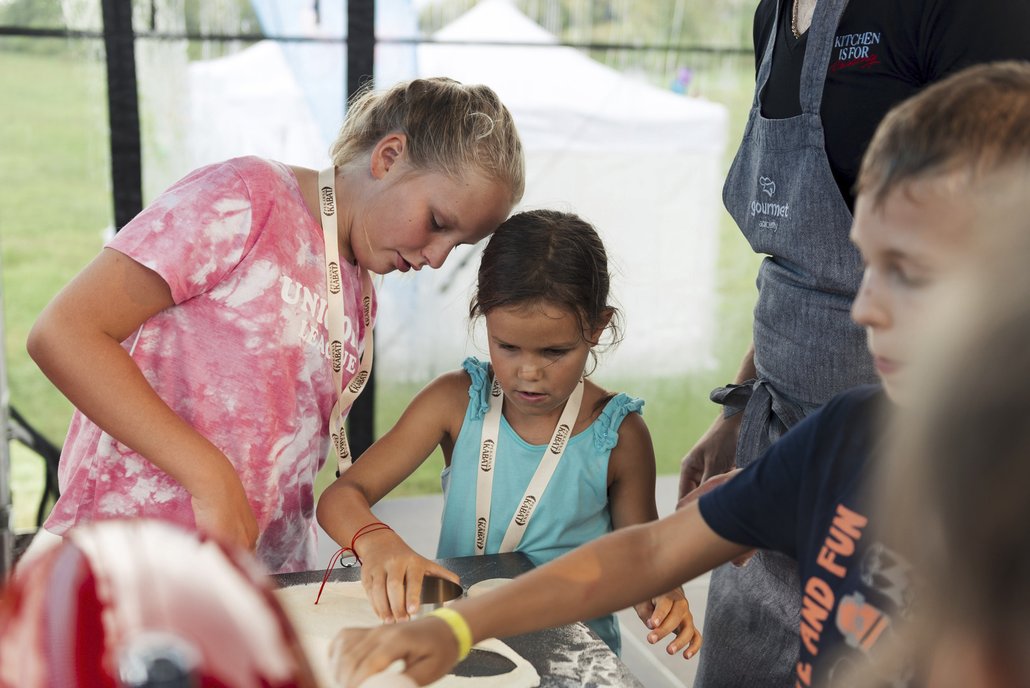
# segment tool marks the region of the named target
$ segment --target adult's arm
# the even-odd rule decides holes
[[[708,479],[734,469],[736,449],[742,416],[740,412],[728,418],[720,411],[715,420],[690,451],[682,459],[681,466],[677,508],[682,508],[686,502],[684,498]],[[734,381],[738,384],[756,377],[757,373],[754,361],[754,344],[750,343]]]

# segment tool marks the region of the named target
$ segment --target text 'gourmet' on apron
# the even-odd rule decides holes
[[[762,115],[760,97],[769,77],[780,11],[757,74],[754,100],[740,148],[729,171],[723,193],[725,205],[755,252],[767,254],[757,277],[759,294],[754,313],[755,363],[759,377],[776,393],[806,409],[817,406],[844,389],[875,380],[862,329],[850,320],[850,307],[861,280],[861,259],[849,238],[852,218],[827,161],[820,108],[835,32],[847,0],[819,0],[808,35],[800,83],[800,115],[783,119],[768,119]]]

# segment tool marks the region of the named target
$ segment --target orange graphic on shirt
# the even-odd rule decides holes
[[[836,625],[848,644],[853,647],[860,648],[868,653],[883,633],[890,625],[890,619],[885,613],[868,603],[860,593],[853,593],[842,598],[836,616]]]

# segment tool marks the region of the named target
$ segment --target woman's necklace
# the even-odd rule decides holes
[[[801,34],[800,34],[798,26],[798,16],[799,0],[793,0],[792,8],[791,27],[792,34],[796,40],[800,39]]]

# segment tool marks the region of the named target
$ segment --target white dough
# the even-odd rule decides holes
[[[380,673],[368,678],[359,688],[418,688],[417,684],[410,678],[404,674]]]
[[[326,584],[318,605],[314,604],[320,583],[293,586],[276,590],[276,595],[291,620],[321,688],[334,688],[338,686],[329,669],[329,648],[332,640],[342,628],[368,628],[377,626],[381,623],[372,610],[361,582],[334,582]],[[534,688],[540,684],[540,677],[532,665],[508,646],[495,638],[476,644],[477,649],[498,653],[516,665],[508,674],[484,677],[461,677],[450,674],[431,684],[431,688]],[[388,681],[404,680],[399,674],[403,668],[398,661],[385,672],[367,680],[361,688],[382,688],[407,686],[403,683],[372,683],[373,679]]]
[[[487,593],[508,583],[514,579],[508,578],[492,578],[480,581],[470,586],[467,592],[468,597],[476,597]]]

